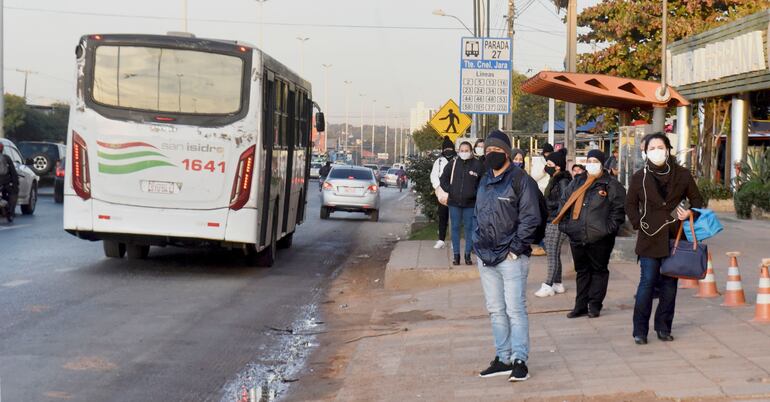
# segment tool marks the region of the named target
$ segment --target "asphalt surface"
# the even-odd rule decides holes
[[[286,372],[281,366],[302,364],[299,350],[313,345],[278,332],[274,329],[291,328],[301,321],[311,326],[316,318],[314,305],[337,268],[361,247],[395,240],[387,238],[401,231],[413,214],[404,198],[411,196],[386,187],[382,193],[380,223],[369,222],[363,214],[334,213],[329,221],[320,221],[318,197],[308,200],[308,221],[298,228],[291,250],[279,250],[278,261],[273,268],[251,268],[229,251],[152,247],[149,259],[141,261],[106,259],[100,243],[77,239],[62,230],[62,208],[49,197],[41,197],[34,216],[18,216],[13,224],[0,223],[0,401],[211,401],[232,400],[233,391],[241,393],[241,382],[266,383],[262,375]],[[261,393],[280,396],[280,387]]]

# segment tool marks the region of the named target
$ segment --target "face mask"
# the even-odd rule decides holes
[[[667,150],[661,149],[654,149],[646,153],[647,159],[655,165],[658,166],[662,166],[665,162],[667,158]]]
[[[458,154],[461,159],[464,160],[468,160],[472,158],[472,156],[471,152],[459,152]]]
[[[546,166],[544,169],[544,170],[548,175],[553,176],[556,172],[556,167]]]
[[[477,147],[473,150],[475,151],[475,155],[480,157],[484,155],[484,148],[482,147]]]
[[[586,169],[586,170],[589,175],[594,176],[598,175],[602,170],[602,164],[600,163],[588,163],[585,165]]]
[[[455,151],[453,150],[446,150],[443,152],[443,156],[448,159],[454,158],[457,155]]]
[[[502,168],[505,164],[507,158],[507,154],[499,152],[492,152],[486,155],[486,160],[487,166],[493,170],[498,170]]]
[[[524,162],[513,162],[513,165],[523,169],[524,167]]]

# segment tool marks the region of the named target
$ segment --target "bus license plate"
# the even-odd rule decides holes
[[[178,193],[181,189],[182,183],[169,182],[155,181],[144,180],[140,182],[142,191],[150,193],[163,194],[174,194]]]

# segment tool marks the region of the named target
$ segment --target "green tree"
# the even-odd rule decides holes
[[[421,128],[413,133],[413,139],[415,144],[419,150],[423,152],[428,151],[437,150],[441,148],[442,137],[432,128],[427,124]]]
[[[6,136],[10,136],[14,133],[16,129],[24,123],[25,115],[25,101],[22,97],[10,94],[4,94],[4,102],[5,106],[3,122],[3,126]]]

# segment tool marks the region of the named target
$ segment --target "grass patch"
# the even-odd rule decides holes
[[[438,222],[430,222],[422,228],[417,230],[410,234],[409,240],[436,240],[438,231]]]

